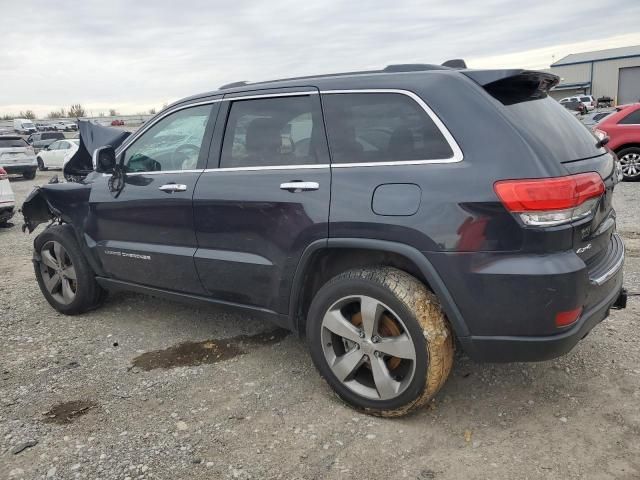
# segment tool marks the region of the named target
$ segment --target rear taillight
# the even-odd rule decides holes
[[[0,169],[0,180],[3,180],[8,179],[8,175],[6,171],[1,166]]]
[[[538,179],[509,180],[499,181],[494,184],[494,190],[505,207],[511,212],[518,215],[525,225],[536,226],[554,226],[578,220],[590,215],[605,190],[605,186],[600,175],[594,172],[589,172],[570,176]]]

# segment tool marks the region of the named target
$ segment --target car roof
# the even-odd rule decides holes
[[[215,90],[194,95],[181,99],[168,106],[170,107],[206,97],[270,89],[285,88],[317,88],[323,90],[330,90],[353,89],[359,88],[375,79],[385,78],[392,79],[403,79],[432,74],[439,74],[456,75],[465,69],[460,69],[428,64],[415,64],[411,65],[391,65],[382,70],[359,71],[323,74],[287,78],[255,82],[235,82],[224,85]]]

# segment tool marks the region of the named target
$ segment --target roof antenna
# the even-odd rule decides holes
[[[456,69],[465,69],[468,67],[463,59],[453,59],[445,61],[442,65],[442,66]]]

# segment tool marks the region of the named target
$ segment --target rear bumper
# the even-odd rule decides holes
[[[27,163],[15,165],[1,165],[8,174],[19,174],[30,171],[35,171],[37,168],[37,161],[34,159],[33,163]]]
[[[9,220],[13,217],[15,213],[15,209],[13,205],[9,206],[4,206],[0,204],[0,224],[5,222]]]
[[[566,354],[598,324],[608,317],[611,308],[619,307],[623,308],[626,304],[626,292],[622,287],[622,273],[620,272],[614,283],[614,287],[610,293],[603,301],[584,312],[578,322],[568,330],[556,335],[523,337],[515,336],[473,336],[459,339],[465,351],[473,360],[487,362],[524,362],[549,360]]]
[[[464,351],[474,360],[496,362],[547,360],[567,353],[596,325],[607,317],[611,308],[624,308],[626,296],[623,289],[624,246],[619,236],[614,234],[611,238],[609,248],[597,265],[588,266],[572,251],[546,255],[513,254],[480,252],[431,257],[432,262],[440,274],[459,310],[468,330],[468,334],[457,334]],[[582,308],[582,314],[576,322],[568,327],[558,328],[555,322],[556,314]]]

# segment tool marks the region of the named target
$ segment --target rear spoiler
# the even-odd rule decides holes
[[[511,104],[523,101],[546,97],[550,89],[556,86],[560,82],[560,77],[550,73],[538,71],[519,69],[509,69],[505,70],[463,70],[462,73],[481,86],[495,98],[505,104]]]

